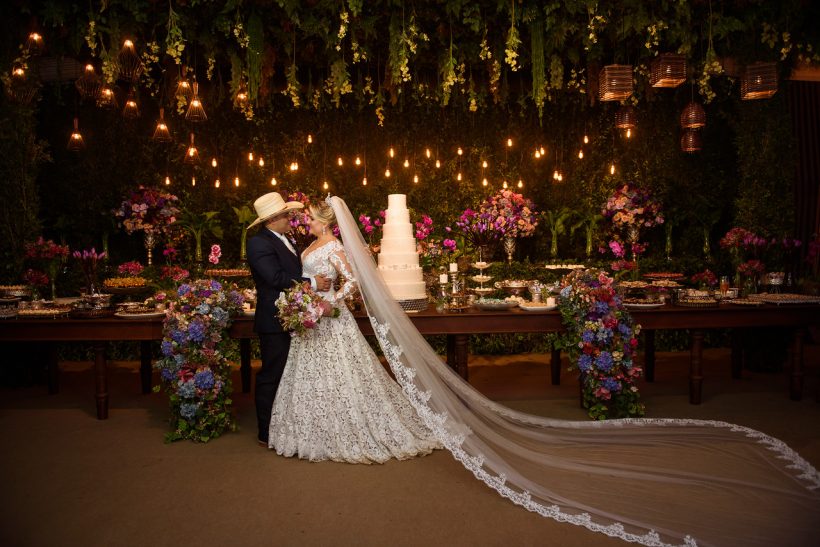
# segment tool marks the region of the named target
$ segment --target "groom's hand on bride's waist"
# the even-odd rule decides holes
[[[319,275],[318,274],[315,278],[316,285],[316,289],[323,292],[329,290],[331,286],[331,282],[329,278]]]

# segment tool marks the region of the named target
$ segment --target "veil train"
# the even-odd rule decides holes
[[[820,515],[820,473],[783,442],[758,431],[726,422],[682,419],[631,419],[597,422],[557,420],[519,412],[490,401],[449,369],[420,335],[382,281],[365,242],[344,200],[334,196],[327,200],[334,210],[347,256],[357,280],[376,336],[396,379],[420,416],[450,453],[475,476],[503,496],[526,509],[555,520],[582,526],[592,531],[647,546],[676,545],[808,545],[816,542]]]

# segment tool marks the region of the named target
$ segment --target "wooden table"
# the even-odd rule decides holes
[[[705,330],[728,328],[736,329],[773,326],[790,328],[793,332],[789,358],[791,363],[790,396],[795,400],[802,398],[803,378],[803,338],[806,326],[820,323],[820,305],[767,305],[756,307],[727,305],[716,308],[688,308],[668,305],[658,309],[631,311],[635,321],[642,325],[644,340],[644,361],[647,381],[654,381],[655,331],[665,329],[690,329],[690,371],[689,378],[690,404],[701,404],[703,377],[702,362],[703,340]],[[143,393],[149,393],[151,388],[151,362],[150,341],[162,339],[162,319],[21,319],[0,320],[0,341],[49,343],[51,349],[49,363],[49,392],[57,392],[56,342],[92,342],[95,352],[95,372],[97,415],[100,420],[108,417],[107,372],[105,350],[108,342],[132,340],[141,342],[141,379]],[[447,335],[447,362],[467,380],[468,344],[470,334],[527,333],[560,332],[563,328],[559,312],[528,312],[518,309],[503,311],[485,311],[471,310],[458,314],[438,313],[431,309],[409,315],[422,335]],[[230,336],[239,340],[243,392],[250,392],[251,368],[251,341],[254,337],[252,317],[237,317],[230,328]],[[553,351],[551,357],[551,382],[558,385],[560,377],[560,351]],[[741,371],[740,348],[733,344],[732,365],[733,376],[739,378]],[[373,335],[367,316],[357,316],[358,325],[366,335]]]

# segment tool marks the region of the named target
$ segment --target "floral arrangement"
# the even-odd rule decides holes
[[[583,404],[591,418],[598,420],[639,416],[644,415],[644,405],[639,402],[639,395],[636,383],[644,371],[633,361],[638,342],[639,325],[634,325],[631,317],[625,309],[613,286],[614,280],[603,271],[591,269],[574,271],[562,279],[559,300],[559,307],[567,332],[560,341],[560,346],[568,350],[571,358],[582,375]]]
[[[308,208],[311,203],[310,197],[302,192],[296,191],[287,194],[285,201],[297,201],[303,203],[304,208],[294,212],[290,219],[291,234],[296,243],[297,250],[305,249],[310,243],[313,236],[310,233],[309,226],[310,222],[309,217]]]
[[[22,277],[26,284],[32,287],[36,292],[49,285],[49,279],[48,275],[41,271],[36,269],[29,268],[24,273]],[[32,295],[35,300],[40,296]]]
[[[381,230],[386,218],[386,213],[384,210],[380,210],[374,219],[364,214],[359,215],[358,219],[361,226],[361,230],[364,234],[371,248],[375,253],[379,249],[373,243],[374,239],[377,239],[381,232]]]
[[[328,312],[330,304],[312,290],[309,284],[304,282],[296,282],[293,287],[281,293],[276,302],[279,311],[278,316],[284,329],[290,331],[291,336],[303,335],[307,331],[316,327],[323,316]],[[333,308],[333,318],[340,314],[338,308]]]
[[[136,261],[130,261],[119,265],[117,271],[119,275],[130,276],[139,276],[144,270],[144,266],[140,262]]]
[[[37,262],[47,271],[48,277],[47,283],[51,283],[51,299],[56,298],[56,279],[63,263],[71,253],[68,245],[60,245],[51,240],[45,240],[42,236],[33,242],[29,242],[24,245],[26,259]]]
[[[166,233],[171,225],[175,222],[180,211],[177,205],[179,200],[175,195],[141,185],[132,192],[121,204],[119,209],[114,210],[114,216],[120,220],[120,225],[124,227],[127,233],[131,234],[137,231],[143,231],[148,234],[161,233]]]
[[[160,271],[160,279],[164,281],[170,281],[176,283],[183,281],[189,278],[191,272],[179,266],[173,265],[171,266],[163,266]]]
[[[422,214],[421,221],[415,222],[415,237],[417,241],[422,241],[428,238],[431,234],[433,230],[433,222],[431,218],[427,215]]]
[[[91,295],[97,293],[97,270],[98,262],[107,256],[106,252],[97,253],[94,247],[90,250],[74,251],[73,257],[78,260],[83,271],[84,276],[86,280],[86,294]]]
[[[746,251],[756,251],[768,245],[766,239],[742,227],[734,227],[727,232],[719,242],[720,247],[726,249],[736,249]]]
[[[170,399],[172,430],[166,434],[166,443],[186,438],[197,442],[207,442],[234,428],[234,419],[231,412],[231,367],[224,353],[228,338],[226,333],[233,315],[241,312],[243,301],[241,293],[233,286],[225,288],[215,280],[198,280],[192,283],[179,285],[174,298],[169,302],[163,327],[162,357],[155,366],[159,369],[163,387]]]
[[[602,210],[602,215],[617,227],[622,228],[634,227],[638,228],[647,227],[663,224],[664,220],[660,203],[653,199],[649,192],[643,189],[625,184],[614,191],[613,195],[609,197]]]
[[[737,269],[738,274],[745,277],[756,277],[762,275],[765,271],[765,266],[759,259],[751,259],[740,264]]]
[[[210,253],[208,258],[209,262],[215,265],[219,263],[219,260],[221,256],[221,248],[217,243],[211,246]]]
[[[503,189],[483,202],[480,210],[489,214],[492,221],[493,229],[503,237],[528,237],[532,236],[537,225],[537,215],[532,201],[508,189]]]
[[[709,269],[705,269],[704,271],[692,275],[690,279],[692,283],[702,286],[715,287],[718,282],[716,275]]]

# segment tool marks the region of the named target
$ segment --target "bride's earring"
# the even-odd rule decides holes
[[[323,227],[322,230],[322,235],[326,235],[326,227]]]

